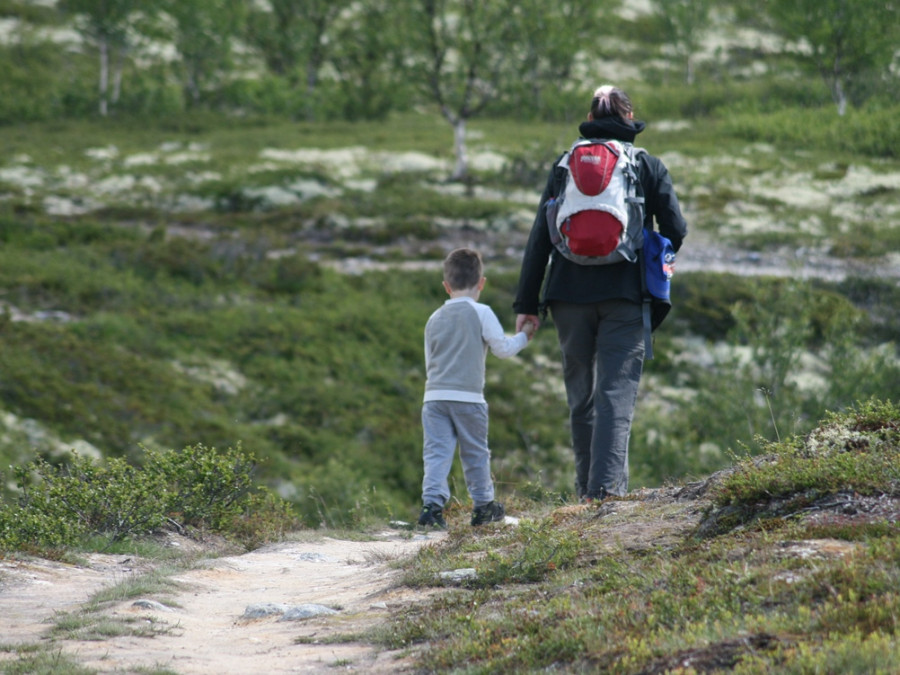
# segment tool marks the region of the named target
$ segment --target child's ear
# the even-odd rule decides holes
[[[442,282],[443,287],[448,294],[448,295],[453,293],[452,289],[446,281]]]
[[[482,291],[486,282],[486,277],[482,277],[479,282],[478,287],[477,287],[479,291]]]

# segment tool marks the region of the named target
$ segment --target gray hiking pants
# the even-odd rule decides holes
[[[450,498],[448,479],[458,444],[464,477],[469,494],[476,508],[494,500],[494,488],[490,467],[490,451],[488,447],[488,407],[486,403],[473,403],[450,401],[428,401],[423,404],[422,417],[424,436],[423,456],[424,472],[422,495],[423,504],[433,503],[443,507]]]
[[[624,300],[610,300],[591,304],[581,304],[553,301],[550,306],[561,348],[576,470],[576,490],[579,496],[602,497],[604,493],[622,496],[626,494],[628,486],[628,444],[644,358],[642,308],[640,304]]]

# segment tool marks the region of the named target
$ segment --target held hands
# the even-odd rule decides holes
[[[534,334],[540,325],[539,317],[535,315],[518,314],[516,320],[516,331],[525,333],[530,342]]]
[[[532,339],[535,332],[535,327],[533,323],[529,321],[523,324],[522,330],[526,335],[529,341]]]

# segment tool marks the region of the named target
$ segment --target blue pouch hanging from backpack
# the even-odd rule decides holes
[[[671,278],[674,272],[675,252],[670,240],[654,230],[643,228],[643,246],[640,252],[642,288],[644,299],[643,306],[645,342],[645,358],[652,359],[653,355],[651,334],[663,321],[671,310],[670,287]]]
[[[670,240],[654,230],[644,228],[645,281],[647,290],[652,297],[661,301],[670,302],[670,282],[674,272],[675,252]]]

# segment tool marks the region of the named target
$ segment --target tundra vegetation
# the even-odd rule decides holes
[[[470,527],[451,527],[450,537],[439,547],[424,548],[404,569],[407,585],[445,589],[429,601],[408,607],[394,622],[373,632],[373,638],[387,646],[417,652],[421,672],[478,673],[513,672],[694,673],[891,673],[900,669],[897,631],[898,527],[900,412],[895,404],[872,402],[838,414],[830,414],[808,434],[767,445],[761,455],[737,457],[733,466],[704,480],[674,488],[653,490],[596,506],[564,507],[540,486],[518,492],[516,506],[529,515],[517,526],[473,534]],[[474,570],[453,583],[444,572],[456,569]],[[466,515],[450,513],[451,522]]]
[[[481,539],[453,532],[451,551],[494,545],[473,588],[441,599],[411,636],[395,628],[383,637],[387,644],[428,645],[428,668],[442,671],[452,653],[473,653],[472,673],[547,667],[559,662],[573,669],[603,667],[614,656],[622,672],[664,672],[668,658],[705,643],[726,645],[750,673],[797,662],[796,672],[833,671],[865,652],[872,669],[894,670],[896,597],[876,584],[896,573],[896,520],[822,530],[831,538],[863,542],[843,575],[826,564],[781,585],[762,587],[774,560],[749,560],[756,545],[813,535],[787,512],[765,516],[768,475],[754,457],[803,455],[794,446],[824,419],[878,418],[877,429],[896,429],[900,382],[897,341],[900,160],[895,7],[890,2],[855,3],[851,35],[832,31],[842,3],[724,3],[655,2],[636,8],[571,0],[527,12],[513,2],[504,26],[493,15],[461,12],[471,3],[435,2],[398,16],[406,3],[228,2],[0,2],[0,196],[0,550],[61,557],[74,550],[134,546],[160,528],[219,533],[250,549],[296,526],[360,529],[416,513],[421,477],[422,327],[442,298],[438,263],[451,247],[474,244],[486,254],[488,284],[482,297],[510,328],[519,257],[549,164],[571,141],[589,89],[607,79],[624,85],[649,126],[640,142],[664,159],[678,187],[691,228],[674,283],[675,310],[656,336],[656,359],[647,364],[631,444],[632,488],[658,491],[727,469],[734,472],[710,489],[720,528],[626,561],[576,532],[596,524],[587,511],[558,532],[550,511],[572,498],[566,410],[555,337],[549,321],[521,356],[488,364],[494,474],[502,497],[527,517],[519,530]],[[810,479],[797,493],[844,493],[874,456],[868,451],[842,453],[839,461],[779,462]],[[571,53],[564,30],[579,16],[608,37]],[[897,498],[887,471],[851,489]],[[692,248],[719,251],[715,268],[690,265]],[[515,584],[526,584],[516,603],[495,606]],[[458,467],[451,478],[462,510],[466,495]],[[753,274],[767,258],[782,268]],[[764,485],[753,497],[746,482]]]

